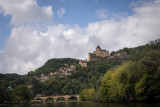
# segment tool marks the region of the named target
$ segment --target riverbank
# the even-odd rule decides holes
[[[86,101],[81,101],[79,102],[56,102],[50,103],[34,104],[29,104],[31,103],[27,104],[0,104],[0,107],[160,107],[160,103],[102,103]]]

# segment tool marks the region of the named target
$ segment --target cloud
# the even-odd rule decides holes
[[[89,32],[94,32],[97,34],[94,34],[97,39],[101,41],[102,46],[107,46],[109,50],[117,50],[118,48],[129,47],[133,47],[147,43],[148,41],[160,38],[160,32],[158,29],[160,26],[160,22],[158,21],[160,17],[160,13],[159,11],[160,7],[160,3],[154,2],[147,2],[149,3],[145,3],[140,6],[133,8],[134,14],[125,18],[123,18],[119,21],[111,20],[107,20],[96,23],[91,23],[88,28],[92,30]]]
[[[7,72],[14,72],[22,74],[28,73],[27,72],[35,69],[38,67],[42,66],[48,59],[53,58],[71,57],[76,58],[86,58],[88,53],[86,49],[88,40],[88,36],[85,35],[83,29],[76,25],[72,27],[68,25],[59,25],[55,26],[49,26],[47,31],[46,32],[42,32],[34,29],[36,29],[36,28],[29,26],[18,27],[13,29],[6,45],[5,53],[3,53],[0,55],[5,60],[0,63],[0,71]],[[5,64],[8,66],[3,67],[3,64]],[[5,55],[7,56],[5,58],[4,54]]]
[[[41,26],[38,27],[34,25],[27,24],[21,24],[21,26],[14,26],[12,30],[9,38],[6,44],[6,47],[4,51],[0,51],[0,72],[6,73],[11,72],[19,73],[20,74],[24,74],[41,66],[49,59],[54,58],[70,57],[73,58],[86,59],[89,52],[93,52],[96,46],[100,45],[102,49],[106,49],[110,51],[117,50],[126,47],[133,47],[145,44],[151,40],[155,39],[160,38],[160,20],[159,22],[160,16],[160,3],[155,1],[151,1],[153,2],[144,3],[141,5],[134,7],[133,10],[134,14],[130,16],[124,17],[118,21],[112,19],[108,20],[104,20],[90,23],[85,27],[83,28],[78,25],[73,25],[73,26],[61,24],[55,25],[49,25],[45,26],[46,31],[40,30],[43,29]]]
[[[62,18],[65,13],[65,9],[64,8],[60,8],[57,12],[58,17],[61,18]]]
[[[11,24],[19,24],[31,22],[43,21],[47,21],[51,19],[52,15],[53,15],[52,6],[45,6],[41,7],[37,4],[36,0],[1,0],[0,3],[0,12],[4,14],[5,16],[10,15],[11,17]]]
[[[96,17],[100,19],[106,19],[108,16],[108,11],[105,9],[100,9],[102,10],[97,10],[95,16]]]

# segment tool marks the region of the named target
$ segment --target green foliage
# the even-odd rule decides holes
[[[112,54],[119,52],[127,52],[130,56],[130,61],[126,62],[122,60],[110,60],[92,61],[87,64],[88,68],[81,68],[79,64],[77,59],[67,58],[57,59],[53,59],[49,60],[41,67],[35,70],[30,72],[26,75],[8,74],[0,74],[0,103],[12,103],[22,101],[28,101],[35,97],[37,94],[41,94],[49,96],[51,95],[66,94],[80,94],[81,100],[89,101],[90,100],[94,101],[107,102],[121,102],[144,101],[160,101],[160,39],[156,40],[157,41],[152,41],[146,45],[133,48],[125,48],[120,50],[116,52],[112,52]],[[51,72],[56,72],[60,68],[65,66],[65,64],[77,66],[75,70],[71,72],[71,75],[65,76],[52,76],[49,80],[45,81],[39,81],[34,77],[43,74],[48,74]],[[27,85],[32,85],[33,87],[29,89]],[[13,88],[9,89],[6,87],[10,86]]]
[[[97,84],[96,84],[100,77],[103,76],[106,71],[107,70],[116,65],[122,64],[120,63],[123,61],[119,60],[114,60],[106,61],[106,60],[94,62],[89,62],[87,68],[81,68],[79,64],[78,65],[78,60],[69,58],[63,58],[61,59],[52,59],[48,61],[41,67],[34,71],[29,72],[28,74],[29,78],[30,78],[36,75],[40,75],[41,73],[46,74],[50,73],[48,72],[53,72],[57,70],[62,67],[65,67],[65,64],[72,65],[76,66],[76,70],[72,71],[70,75],[62,77],[58,76],[57,77],[55,76],[48,80],[49,81],[42,82],[39,81],[35,79],[29,82],[33,84],[33,90],[35,95],[41,93],[39,94],[48,95],[67,94],[79,94],[79,92],[86,88],[96,87],[98,88]],[[99,84],[100,86],[100,81]]]
[[[51,59],[46,62],[43,66],[35,70],[34,72],[32,71],[28,73],[28,76],[35,76],[39,75],[43,73],[43,74],[47,74],[51,72],[55,72],[60,68],[66,66],[63,64],[73,65],[77,66],[78,64],[78,60],[77,59],[69,58],[62,58],[60,59]]]
[[[159,75],[160,61],[160,52],[159,50],[155,50],[155,51],[150,52],[143,57],[145,58],[141,59],[140,63],[143,68],[142,71],[144,75],[143,76],[138,83],[137,83],[135,88],[136,92],[137,100],[140,101],[159,101],[160,99],[160,88],[159,90],[160,86],[160,80],[158,76]]]
[[[120,102],[143,101],[160,101],[160,80],[158,76],[159,75],[160,61],[160,50],[153,50],[153,51],[146,53],[144,57],[140,60],[137,62],[127,62],[116,68],[112,70],[107,71],[102,81],[100,88],[96,92],[99,96],[98,101],[107,102]]]
[[[6,92],[5,91],[4,87],[0,86],[0,104],[4,103],[5,99]]]
[[[81,100],[83,100],[87,101],[92,100],[92,97],[94,92],[94,88],[90,88],[92,89],[86,89],[82,90],[82,92],[80,94]]]
[[[18,86],[15,90],[17,96],[21,98],[22,101],[30,101],[31,95],[31,90],[27,87],[29,86],[23,85],[19,85],[21,86]]]
[[[67,95],[70,94],[68,95],[78,94],[79,92],[80,86],[80,82],[76,80],[71,80],[73,81],[69,82],[66,84],[65,85],[62,90],[63,94]]]
[[[21,76],[17,75],[19,74],[12,73],[14,74],[0,74],[0,80],[12,81]]]
[[[16,95],[14,90],[6,90],[5,93],[5,101],[11,103],[16,101],[18,97],[16,96],[18,95]]]
[[[16,95],[15,90],[11,89],[8,89],[2,86],[0,86],[0,91],[1,89],[0,94],[0,104],[5,103],[13,103],[17,101],[19,101],[20,98]]]
[[[143,57],[144,56],[149,52],[155,50],[159,50],[160,48],[160,39],[158,39],[154,41],[150,41],[148,44],[141,46],[139,46],[135,48],[125,48],[121,49],[118,51],[116,52],[126,52],[131,56],[131,60],[134,61],[140,61]]]

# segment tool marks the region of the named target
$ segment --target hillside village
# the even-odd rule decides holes
[[[68,66],[70,65],[67,64],[64,64],[64,67],[62,67],[55,72],[54,71],[49,73],[49,74],[46,75],[42,73],[41,75],[35,76],[36,79],[41,81],[45,81],[50,80],[48,79],[57,75],[58,76],[64,76],[71,75],[71,71],[73,71],[77,68],[73,65]]]
[[[89,62],[92,61],[108,60],[118,59],[121,60],[127,60],[129,57],[126,52],[121,52],[115,53],[112,55],[109,54],[109,51],[102,49],[101,49],[99,45],[95,48],[97,49],[92,53],[89,53],[88,56]],[[44,74],[42,73],[41,75],[35,76],[36,79],[42,81],[46,81],[50,79],[51,77],[58,76],[62,77],[63,76],[71,75],[71,71],[73,71],[77,68],[73,65],[68,66],[70,65],[67,64],[64,64],[64,66],[60,68],[56,71],[51,72],[48,74]],[[83,68],[87,68],[87,60],[79,60],[79,65]]]

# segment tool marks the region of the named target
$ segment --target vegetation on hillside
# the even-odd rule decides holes
[[[46,62],[43,66],[39,68],[34,71],[29,72],[28,75],[29,76],[35,76],[39,75],[43,73],[44,74],[49,74],[51,72],[56,72],[59,68],[64,67],[64,64],[73,65],[77,66],[79,61],[77,59],[69,58],[63,58],[59,59],[51,59]]]
[[[119,51],[124,51],[129,53],[132,57],[130,58],[133,60],[124,63],[114,69],[111,69],[107,71],[105,75],[101,79],[101,86],[97,89],[93,89],[93,88],[82,90],[81,95],[81,99],[84,100],[91,100],[103,102],[125,102],[142,101],[151,102],[160,101],[160,40],[156,40],[155,42],[149,42],[151,43],[147,45],[129,49],[125,48]]]
[[[160,40],[152,41],[148,45],[141,46],[134,48],[125,48],[116,52],[127,52],[130,56],[130,61],[118,60],[104,60],[93,62],[88,62],[87,68],[82,68],[78,63],[77,59],[68,58],[56,59],[51,59],[46,62],[43,66],[35,70],[30,72],[26,75],[10,74],[0,74],[0,103],[7,103],[24,102],[29,101],[34,98],[37,94],[48,95],[46,96],[54,95],[58,95],[62,94],[65,95],[80,94],[81,100],[107,102],[122,102],[145,101],[160,101]],[[58,69],[65,66],[65,64],[69,65],[73,65],[77,68],[75,70],[71,71],[71,75],[61,76],[51,76],[47,81],[40,81],[34,77],[43,74],[48,74],[51,72],[57,72]],[[116,53],[115,51],[111,53]]]
[[[52,59],[48,61],[41,67],[34,71],[30,72],[26,75],[8,74],[0,74],[1,79],[0,82],[0,86],[3,91],[0,92],[0,99],[1,103],[13,102],[20,101],[29,101],[29,100],[34,98],[37,94],[40,94],[48,96],[55,95],[67,95],[78,94],[84,89],[94,87],[100,87],[100,82],[98,86],[96,83],[99,78],[104,75],[105,72],[111,68],[122,63],[122,60],[111,60],[107,61],[103,60],[95,62],[88,62],[88,66],[87,68],[83,68],[78,64],[78,60],[77,59],[67,58],[63,58],[61,59]],[[43,73],[44,74],[48,74],[51,72],[57,71],[59,68],[64,67],[65,64],[77,66],[76,67],[75,71],[71,71],[71,75],[63,76],[52,76],[46,81],[40,81],[35,78],[35,76],[37,76]],[[32,88],[27,87],[32,84]],[[9,90],[8,88],[9,86],[13,87]],[[11,95],[7,97],[6,97],[9,93]],[[8,100],[9,98],[15,100]],[[23,95],[24,96],[26,97],[24,99]],[[30,96],[25,96],[28,95]]]

